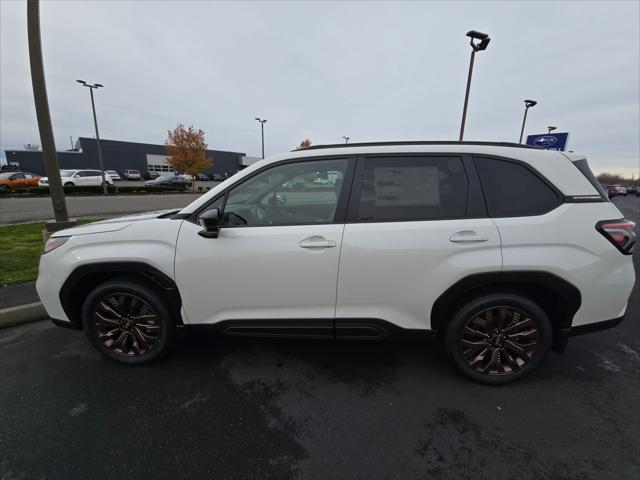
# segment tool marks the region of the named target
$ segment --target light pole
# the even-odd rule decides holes
[[[346,136],[342,136],[342,137],[345,141],[345,143],[348,143],[350,138],[351,137]]]
[[[545,127],[548,129],[548,134],[549,134],[553,131],[557,129],[557,127],[555,126],[549,126]]]
[[[264,149],[264,124],[268,121],[265,119],[260,119],[259,117],[255,117],[255,120],[259,122],[261,125],[261,138],[262,152],[262,156],[263,160],[265,158]]]
[[[52,232],[68,228],[77,222],[69,220],[68,213],[58,164],[47,95],[42,53],[39,14],[39,0],[28,0],[27,7],[28,48],[32,83],[38,126],[43,153],[43,160],[49,183],[49,189],[51,197],[55,220],[46,223],[47,231]]]
[[[537,101],[528,99],[526,99],[525,101],[524,99],[525,106],[525,110],[523,118],[522,126],[519,141],[518,143],[522,143],[523,135],[525,127],[527,117],[528,109],[533,106],[537,105]]]
[[[467,84],[466,89],[464,105],[459,138],[459,142],[463,140],[467,110],[469,96],[475,55],[476,51],[482,51],[486,49],[490,41],[488,34],[483,33],[473,30],[471,30],[465,35],[471,38],[470,43],[472,50],[470,60]]]
[[[105,176],[104,167],[102,156],[99,133],[94,100],[93,90],[103,87],[103,85],[98,83],[94,84],[89,84],[83,80],[75,80],[79,83],[88,88],[89,88],[94,122],[96,137],[97,150],[98,154],[99,167],[101,172],[102,180],[103,194],[107,196],[107,185],[105,180]]]

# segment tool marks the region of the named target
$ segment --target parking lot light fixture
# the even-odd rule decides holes
[[[100,83],[90,84],[83,80],[76,80],[76,82],[88,88],[89,88],[94,122],[96,138],[97,151],[98,155],[99,167],[101,172],[102,180],[103,195],[107,195],[107,184],[106,184],[104,167],[101,149],[99,133],[94,99],[93,90],[104,87]]]
[[[557,129],[557,127],[555,126],[547,126],[548,132],[549,134],[553,131]]]
[[[346,136],[342,136],[342,137],[345,141],[345,143],[348,143],[350,138],[351,137]]]
[[[472,50],[470,60],[468,76],[465,97],[460,131],[459,140],[463,140],[465,125],[471,81],[475,56],[476,52],[485,50],[490,42],[490,38],[488,34],[472,30],[465,35],[471,38],[470,43]]]
[[[523,136],[527,117],[528,109],[536,105],[537,105],[537,101],[528,99],[524,100],[525,105],[525,109],[523,119],[519,141],[518,143],[522,143]]]
[[[264,145],[264,125],[267,121],[266,119],[262,119],[258,117],[255,117],[255,120],[258,121],[261,125],[261,138],[262,152],[262,156],[263,160],[265,158]]]

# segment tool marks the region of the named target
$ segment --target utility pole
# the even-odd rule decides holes
[[[39,0],[27,0],[27,18],[29,57],[37,120],[43,154],[43,160],[49,184],[49,189],[52,202],[55,220],[46,222],[46,228],[48,232],[53,232],[67,228],[76,224],[77,222],[69,220],[65,197],[60,174],[49,108],[43,63],[39,11]]]

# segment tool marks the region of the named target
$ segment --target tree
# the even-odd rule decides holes
[[[307,138],[302,140],[298,148],[298,149],[302,149],[310,147],[312,143],[309,138]]]
[[[621,175],[604,172],[597,175],[597,180],[603,185],[613,185],[622,184],[626,181]]]
[[[195,178],[197,174],[201,173],[212,164],[212,159],[206,156],[207,143],[205,143],[204,135],[204,131],[200,129],[195,129],[192,125],[187,128],[181,123],[173,130],[168,131],[168,136],[165,144],[167,153],[170,157],[166,162],[173,167],[176,172],[185,173]],[[195,191],[195,182],[192,182],[193,188]]]

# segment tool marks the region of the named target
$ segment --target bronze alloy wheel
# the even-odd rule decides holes
[[[481,311],[470,318],[464,325],[460,341],[460,346],[464,359],[469,367],[480,373],[488,375],[509,375],[522,369],[531,362],[538,352],[539,344],[538,340],[540,333],[536,323],[530,314],[523,310],[512,306],[496,306]]]
[[[138,357],[148,354],[160,340],[162,329],[158,315],[150,305],[138,296],[128,293],[110,293],[99,300],[93,309],[92,319],[97,339],[108,349],[120,355],[131,357]]]

